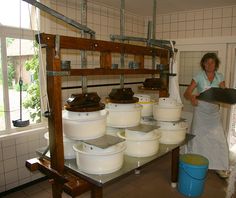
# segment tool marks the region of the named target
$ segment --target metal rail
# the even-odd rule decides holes
[[[95,31],[94,31],[86,26],[79,23],[69,18],[54,10],[48,7],[43,4],[40,3],[35,0],[22,0],[32,5],[49,14],[71,25],[76,28],[81,30],[91,35],[91,38],[94,38],[95,36]]]
[[[162,48],[169,50],[172,50],[171,46],[168,45],[170,45],[170,41],[168,40],[151,39],[150,39],[139,37],[128,36],[114,35],[110,35],[110,38],[113,42],[114,40],[125,41],[134,41],[143,42],[148,44],[148,46],[154,46]],[[174,45],[175,43],[175,41],[171,41],[173,42]],[[175,50],[177,50],[176,48]]]
[[[120,14],[120,36],[123,37],[125,33],[125,0],[121,0],[120,3],[121,1]],[[121,68],[123,69],[125,67],[125,63],[124,54],[122,51],[120,58]],[[120,78],[120,87],[123,88],[124,88],[124,75],[121,75]],[[122,42],[124,42],[123,40]]]
[[[87,0],[81,0],[81,24],[87,26]],[[87,52],[85,50],[81,50],[81,67],[82,69],[86,69],[87,67]],[[87,76],[83,76],[81,77],[82,83],[82,93],[87,93]],[[82,38],[86,38],[86,34],[83,30],[81,34]]]

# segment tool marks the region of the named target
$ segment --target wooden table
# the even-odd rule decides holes
[[[191,140],[194,136],[188,133],[185,140],[179,144],[170,145],[160,144],[158,153],[150,157],[132,157],[125,155],[124,158],[124,162],[122,168],[114,173],[108,174],[97,175],[93,174],[88,174],[80,170],[77,166],[75,159],[65,160],[65,169],[69,169],[73,174],[92,184],[91,197],[94,198],[103,198],[103,187],[124,177],[135,172],[136,171],[141,169],[151,163],[157,160],[161,157],[171,152],[172,156],[171,161],[171,183],[172,187],[175,187],[178,179],[178,174],[179,154],[180,146],[187,144],[187,142]],[[44,149],[37,150],[40,155]]]

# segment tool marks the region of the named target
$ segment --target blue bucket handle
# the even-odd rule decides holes
[[[183,169],[186,174],[192,178],[196,180],[205,180],[207,178],[207,174],[206,173],[205,177],[201,178],[198,178],[194,177],[188,173],[184,166],[182,166]]]

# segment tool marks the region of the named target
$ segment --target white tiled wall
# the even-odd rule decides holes
[[[202,9],[182,12],[172,13],[157,16],[157,22],[156,37],[163,39],[173,39],[196,38],[204,37],[223,36],[236,36],[236,4],[233,6],[221,7]],[[150,20],[152,18],[148,16],[146,20]]]
[[[107,6],[98,5],[95,0],[89,0],[87,7],[87,26],[96,32],[96,39],[106,40],[110,40],[110,34],[120,34],[120,15],[119,8],[115,9]],[[80,1],[69,1],[51,0],[49,6],[54,9],[68,17],[80,23],[81,22]],[[145,17],[136,15],[131,13],[126,13],[125,34],[132,36],[139,36],[141,37],[146,36],[146,32],[144,28],[145,21]],[[71,36],[80,36],[80,31],[73,28],[65,23],[51,17],[50,16],[50,20],[45,23],[49,23],[50,28],[50,33],[54,33]],[[47,26],[48,24],[43,24]],[[46,28],[45,26],[42,27]]]
[[[157,16],[157,22],[156,37],[163,39],[177,39],[203,37],[225,36],[236,35],[236,5],[234,6],[222,7],[202,9],[189,11],[166,14]],[[110,34],[120,34],[120,12],[119,8],[113,8],[97,4],[95,0],[88,1],[87,26],[96,32],[96,39],[110,40]],[[125,35],[140,37],[146,37],[148,20],[152,20],[152,16],[145,17],[126,12],[125,21]],[[81,18],[80,13],[80,1],[69,1],[51,0],[49,6],[67,16],[79,22]],[[81,37],[79,31],[57,20],[52,18],[44,20],[46,21],[43,27],[49,31],[47,32],[73,36]],[[78,51],[67,50],[63,52],[62,59],[67,59],[72,61],[72,68],[76,68],[80,67],[80,55]],[[119,83],[119,76],[114,76],[110,77],[106,76],[101,79],[96,77],[89,77],[88,84]],[[87,56],[89,68],[98,67],[99,63],[99,53],[91,52]],[[79,77],[67,77],[63,79],[63,86],[75,86],[81,85]],[[105,97],[111,89],[111,87],[91,89],[90,87],[89,91],[97,91],[101,97]],[[63,104],[72,92],[80,92],[80,90],[63,90]],[[126,77],[126,82],[135,81],[143,81],[144,77],[136,76],[130,77]],[[127,66],[132,57],[126,55],[125,64]],[[119,63],[119,56],[113,57],[113,63]],[[145,66],[150,67],[152,61],[148,60]],[[131,86],[136,91],[138,86]]]
[[[30,173],[25,166],[25,161],[29,159],[37,156],[35,152],[38,148],[46,146],[46,141],[43,137],[45,130],[42,131],[15,135],[12,137],[4,137],[0,138],[0,193],[2,192],[24,184],[44,176],[39,172]]]
[[[110,41],[110,35],[115,34],[120,34],[120,12],[119,8],[113,8],[102,5],[97,4],[95,0],[89,0],[87,6],[87,26],[96,32],[96,39],[106,40]],[[147,32],[144,27],[146,22],[146,17],[126,12],[125,15],[125,35],[130,36],[143,37],[147,37]],[[80,9],[80,1],[69,1],[51,0],[48,6],[71,18],[80,23],[81,22]],[[69,36],[74,36],[81,37],[80,31],[70,27],[64,23],[59,21],[52,18],[48,19],[43,16],[43,27],[48,33],[59,34]],[[80,55],[79,51],[71,50],[63,50],[61,54],[62,54],[61,59],[67,60],[71,60],[71,68],[80,68],[81,66]],[[91,85],[96,84],[115,83],[119,83],[119,76],[107,76],[99,77],[88,77],[88,84]],[[100,63],[99,57],[100,53],[96,52],[88,52],[87,58],[88,68],[99,67]],[[81,86],[81,81],[79,77],[63,77],[62,87],[71,86]],[[98,92],[99,96],[103,98],[106,97],[113,87],[102,87],[98,88],[87,88],[90,93],[94,91]],[[137,76],[125,76],[125,82],[142,82],[146,76],[141,75]],[[63,90],[63,105],[66,99],[72,94],[70,93],[81,92],[81,89],[73,89],[69,90]],[[120,60],[119,55],[114,55],[112,59],[112,63],[118,63],[120,66]],[[128,62],[133,60],[133,56],[129,56],[125,55],[125,67],[128,67]],[[133,91],[137,92],[137,85],[127,86],[132,87]],[[151,61],[147,59],[146,67],[151,67]]]

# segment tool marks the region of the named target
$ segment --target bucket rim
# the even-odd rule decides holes
[[[192,167],[192,166],[203,167],[208,167],[209,165],[209,160],[205,157],[201,155],[197,154],[190,153],[188,154],[184,154],[180,155],[179,162],[181,162]],[[192,159],[190,158],[195,158],[195,161],[194,162],[188,159]],[[202,161],[199,161],[200,160]]]

